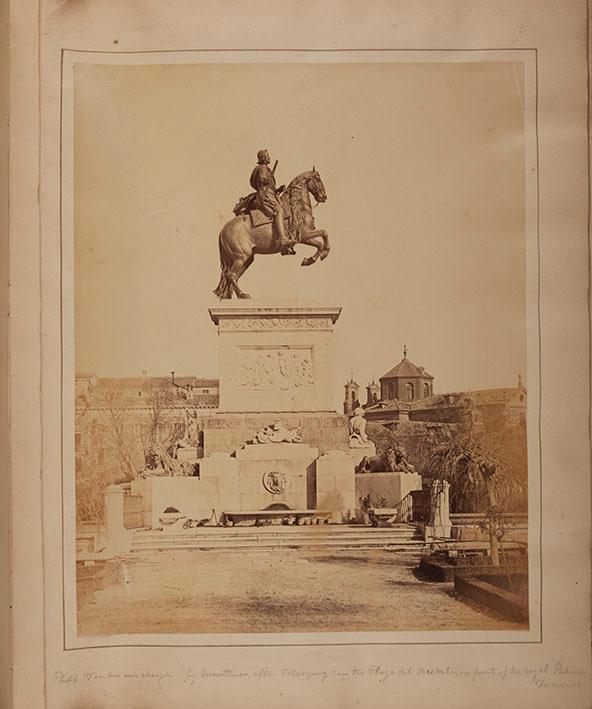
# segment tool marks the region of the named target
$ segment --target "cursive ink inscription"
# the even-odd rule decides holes
[[[321,683],[355,681],[385,683],[406,678],[413,678],[460,681],[473,683],[484,682],[498,682],[534,685],[538,689],[579,689],[583,683],[588,671],[560,660],[534,666],[509,664],[464,666],[451,664],[435,665],[403,665],[373,664],[362,666],[331,666],[319,667],[265,666],[252,670],[239,667],[187,667],[179,671],[172,672],[150,669],[134,672],[120,672],[115,670],[72,672],[57,669],[52,676],[52,684],[66,688],[82,684],[93,684],[117,682],[136,682],[160,689],[177,684],[195,687],[214,682],[256,682],[275,681]]]

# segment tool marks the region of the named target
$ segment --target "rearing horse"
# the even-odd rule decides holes
[[[256,254],[272,254],[279,253],[281,248],[271,222],[255,226],[251,226],[251,218],[249,214],[241,214],[226,223],[219,234],[219,246],[222,272],[219,283],[214,293],[221,299],[231,299],[233,291],[238,298],[251,298],[238,287],[238,280],[252,263]],[[314,169],[303,173],[292,180],[281,197],[284,214],[293,220],[290,229],[297,237],[296,242],[316,247],[316,252],[302,261],[301,266],[308,266],[320,259],[325,259],[330,249],[327,231],[315,228],[310,195],[319,203],[326,202],[327,195],[319,173]]]

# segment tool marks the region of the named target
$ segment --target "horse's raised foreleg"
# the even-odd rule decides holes
[[[328,254],[330,249],[327,232],[323,230],[317,230],[307,233],[305,237],[301,239],[301,243],[316,247],[316,252],[311,256],[304,259],[301,263],[302,266],[308,266],[313,264],[320,258],[322,261]]]
[[[250,256],[242,256],[235,259],[227,274],[227,278],[231,285],[237,297],[243,299],[247,299],[251,296],[241,290],[238,285],[238,280],[249,266],[253,263],[254,257],[252,253]]]

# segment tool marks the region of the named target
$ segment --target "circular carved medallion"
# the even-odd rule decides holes
[[[286,476],[284,473],[276,471],[268,471],[263,476],[263,485],[267,491],[273,494],[282,494],[285,490],[286,480]]]

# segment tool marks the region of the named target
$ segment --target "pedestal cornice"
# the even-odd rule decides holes
[[[313,320],[328,321],[328,325],[335,324],[341,312],[341,307],[325,306],[301,300],[294,300],[271,300],[227,301],[217,306],[209,308],[210,317],[216,325],[223,327],[231,321],[239,322],[253,321],[253,327],[258,322],[265,321],[277,324],[280,328],[283,323],[281,321],[286,320],[290,328],[295,326],[299,329],[310,329],[304,326],[308,324],[311,329],[318,329],[312,324]],[[239,324],[236,329],[243,329]],[[268,330],[270,325],[263,325]]]

